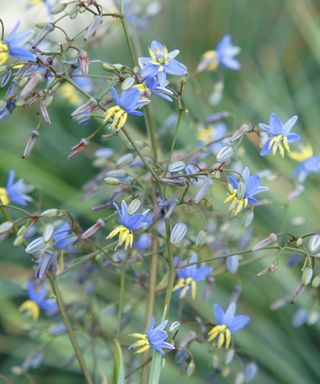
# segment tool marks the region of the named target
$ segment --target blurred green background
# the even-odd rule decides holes
[[[236,126],[243,122],[267,122],[270,112],[274,110],[284,121],[296,113],[299,117],[298,130],[304,140],[312,143],[316,154],[320,151],[319,121],[320,79],[320,3],[316,0],[164,0],[161,12],[140,38],[144,52],[151,40],[156,39],[166,43],[170,50],[180,48],[180,60],[193,72],[203,52],[213,48],[225,33],[231,33],[235,43],[243,49],[239,57],[243,68],[238,72],[224,71],[225,90],[223,100],[215,107],[210,107],[206,101],[216,83],[213,74],[203,74],[187,86],[186,102],[192,113],[202,121],[209,113],[224,110],[236,115]],[[320,332],[319,325],[292,328],[291,321],[294,311],[301,306],[319,311],[318,298],[306,291],[295,306],[287,306],[276,313],[270,310],[270,305],[280,297],[288,297],[293,293],[300,280],[299,268],[289,269],[281,259],[278,272],[257,278],[257,273],[269,264],[269,258],[240,271],[239,275],[217,278],[213,295],[222,303],[227,301],[235,283],[242,282],[241,311],[252,316],[251,326],[235,337],[238,348],[255,359],[260,369],[256,383],[317,384],[320,380],[319,351]],[[30,159],[22,160],[21,156],[26,141],[36,122],[33,110],[18,111],[8,120],[0,125],[0,167],[1,185],[5,183],[8,171],[13,168],[18,175],[37,187],[45,208],[63,207],[78,215],[84,227],[100,216],[90,210],[99,201],[94,197],[84,202],[80,200],[81,186],[98,171],[92,165],[93,147],[70,162],[66,159],[71,147],[88,134],[88,127],[80,127],[68,117],[74,108],[61,99],[50,109],[53,125],[41,127],[39,139]],[[22,249],[13,249],[9,242],[2,242],[0,253],[0,373],[16,383],[34,382],[29,378],[12,375],[12,367],[20,365],[26,356],[39,343],[25,331],[32,328],[32,323],[25,324],[22,316],[18,312],[18,307],[26,297],[21,285],[29,275],[30,261]],[[285,231],[297,234],[319,231],[320,196],[318,176],[307,179],[305,193],[296,199],[290,207],[283,225]],[[68,340],[62,336],[49,347],[43,366],[31,373],[37,383],[80,383],[81,379],[74,363],[63,369],[66,360],[71,354]],[[269,184],[273,188],[268,197],[278,203],[259,210],[254,223],[254,230],[263,236],[279,230],[283,215],[285,198],[291,187],[289,183],[279,178]],[[211,355],[205,345],[192,347],[197,365],[195,376],[181,378],[173,360],[169,358],[160,383],[186,382],[191,384],[204,383],[211,366]],[[90,57],[98,56],[106,61],[130,63],[120,26],[115,26],[112,39],[106,39],[89,49]],[[260,159],[257,153],[257,142],[246,142],[243,158],[253,171],[269,168],[289,175],[296,165],[292,160],[275,158]],[[157,127],[161,124],[174,107],[158,100],[154,109]],[[196,307],[186,306],[186,314],[195,313],[211,319],[211,304],[199,300]],[[106,302],[110,302],[118,283],[118,278],[105,281],[101,288]],[[193,143],[194,135],[190,127],[186,127],[188,135],[181,131],[177,145],[182,148]],[[100,362],[105,373],[111,372],[110,357],[101,345]],[[1,2],[0,10],[7,13],[17,5],[23,9],[22,2]],[[66,300],[76,297],[77,293],[67,291]],[[106,327],[111,327],[112,323],[105,318]],[[214,382],[229,382],[220,378]],[[65,281],[66,288],[72,283]]]

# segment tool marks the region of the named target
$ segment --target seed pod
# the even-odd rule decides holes
[[[186,373],[189,378],[194,372],[195,370],[195,362],[192,360],[191,360],[187,367]]]
[[[23,153],[22,158],[25,159],[30,155],[32,151],[37,139],[39,136],[39,132],[35,130],[33,130],[27,142]]]
[[[51,8],[50,12],[52,15],[60,13],[66,9],[67,5],[66,3],[62,3],[56,6]]]
[[[73,147],[72,146],[71,152],[68,156],[68,160],[70,160],[83,150],[85,149],[85,147],[89,145],[89,141],[85,138],[82,138],[78,144]]]
[[[275,243],[277,240],[277,236],[275,235],[277,234],[271,233],[268,237],[262,240],[252,248],[252,251],[256,251],[266,247],[271,244]]]
[[[102,219],[98,219],[96,223],[85,231],[81,236],[82,241],[83,240],[88,238],[92,236],[101,228],[105,226],[105,224],[103,220]]]

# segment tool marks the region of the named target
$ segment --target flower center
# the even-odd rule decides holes
[[[133,243],[133,234],[131,230],[124,226],[117,226],[107,237],[107,239],[110,239],[118,235],[119,235],[117,247],[122,245],[123,244],[125,245],[125,249],[131,248]]]
[[[9,47],[5,42],[1,41],[0,42],[0,65],[2,65],[7,62],[9,55]]]
[[[209,331],[208,336],[208,341],[210,342],[216,340],[218,348],[222,348],[224,344],[227,349],[228,349],[230,345],[231,341],[231,333],[229,329],[226,325],[216,325]]]
[[[110,123],[110,127],[118,131],[123,127],[127,119],[127,112],[119,106],[115,106],[108,109],[105,114],[104,123]]]
[[[235,216],[236,215],[240,212],[243,207],[246,208],[248,204],[248,199],[243,197],[244,198],[239,198],[238,195],[238,191],[237,189],[233,189],[233,190],[229,195],[224,201],[224,203],[232,202],[231,203],[229,210],[234,212]]]
[[[139,333],[134,333],[129,335],[130,336],[139,339],[133,344],[128,348],[130,349],[132,348],[135,349],[135,353],[142,353],[148,350],[150,347],[151,346],[148,338],[147,335]]]
[[[28,316],[29,315],[32,316],[34,320],[37,320],[39,317],[40,313],[40,309],[37,303],[31,300],[27,300],[20,306],[19,311],[22,312],[26,312]]]
[[[201,142],[207,143],[211,141],[212,141],[214,133],[214,128],[210,127],[208,127],[200,130],[197,135],[198,140],[203,141]]]
[[[181,299],[185,297],[191,288],[191,293],[192,299],[195,299],[196,295],[196,281],[190,277],[187,278],[185,278],[179,279],[178,283],[174,286],[173,291],[180,289],[181,289],[179,296]]]
[[[157,49],[154,51],[153,52],[151,48],[149,48],[149,53],[152,60],[150,62],[151,64],[159,66],[159,72],[163,71],[164,69],[164,65],[167,65],[169,62],[168,50],[166,46],[163,47],[163,52],[162,52],[158,49]]]
[[[283,158],[285,153],[285,149],[289,154],[290,150],[288,140],[286,136],[282,135],[277,135],[272,138],[269,144],[269,149],[273,148],[272,149],[273,156],[274,155],[279,151],[281,157]]]
[[[219,65],[216,51],[212,50],[205,52],[203,56],[203,62],[204,60],[207,64],[206,69],[211,71],[215,71],[218,67]]]
[[[6,188],[0,188],[0,203],[5,206],[9,204],[10,200],[9,199]]]

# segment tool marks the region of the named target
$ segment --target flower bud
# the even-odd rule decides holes
[[[123,91],[128,89],[132,87],[135,83],[135,78],[130,76],[125,78],[121,85],[121,88]]]
[[[53,15],[60,13],[66,9],[67,5],[66,3],[62,3],[56,6],[51,8],[50,13]]]
[[[82,138],[78,144],[73,147],[72,146],[71,152],[68,156],[68,160],[70,160],[72,159],[79,153],[83,150],[85,149],[85,147],[89,145],[89,141],[85,138]]]
[[[307,322],[308,325],[313,325],[318,322],[318,321],[320,317],[320,316],[319,312],[318,312],[314,310],[312,310],[309,314]]]
[[[172,244],[176,244],[180,242],[185,236],[188,230],[188,227],[183,223],[177,223],[174,227],[171,233],[171,239],[170,239]]]
[[[32,151],[37,139],[39,136],[39,132],[35,130],[33,130],[27,142],[23,153],[22,158],[25,159],[30,155]]]
[[[247,216],[244,224],[245,228],[249,227],[252,222],[254,218],[254,211],[251,211]]]
[[[245,377],[243,372],[238,372],[236,376],[235,383],[236,384],[243,384],[245,381]]]
[[[22,236],[17,236],[14,241],[13,244],[16,247],[21,246],[24,242],[24,237]]]
[[[105,179],[104,177],[104,182],[109,185],[118,185],[123,184],[123,182],[117,178],[113,177],[106,177]]]
[[[170,332],[174,332],[177,331],[181,324],[179,321],[174,321],[171,325],[169,329]]]
[[[277,241],[277,237],[276,234],[272,233],[269,236],[261,241],[252,248],[252,251],[256,251],[266,247],[271,244],[275,243]]]
[[[165,185],[166,184],[174,186],[184,186],[185,184],[185,179],[181,177],[177,178],[171,178],[173,179],[165,178],[161,179],[161,183],[162,181]]]
[[[312,287],[314,288],[318,288],[320,284],[320,274],[319,274],[315,276],[312,281]]]
[[[92,236],[101,228],[105,226],[105,224],[103,220],[102,219],[98,219],[96,223],[85,231],[81,236],[82,241],[83,240],[88,238]]]
[[[103,17],[99,15],[96,16],[95,15],[92,23],[91,23],[87,29],[87,30],[84,36],[84,40],[88,40],[90,37],[94,36],[94,35],[99,27],[103,22]]]
[[[20,97],[23,98],[32,92],[37,85],[39,84],[42,79],[42,78],[41,74],[37,73],[35,73],[30,79],[28,83],[25,85],[20,94]]]
[[[308,247],[310,251],[310,252],[315,253],[320,249],[320,234],[319,236],[318,234],[311,237],[308,243]]]
[[[1,224],[0,225],[0,235],[7,232],[11,230],[13,226],[13,222],[7,221]]]
[[[209,190],[213,183],[213,182],[211,179],[207,178],[202,182],[202,184],[196,195],[193,199],[194,203],[198,204],[207,194]]]
[[[310,282],[312,278],[313,274],[313,269],[311,267],[307,267],[303,270],[302,277],[302,282],[304,285],[308,285]]]
[[[205,231],[201,230],[200,230],[198,234],[195,242],[196,246],[200,247],[206,243],[206,241],[207,233]]]
[[[54,217],[59,215],[59,210],[55,208],[51,208],[53,209],[48,209],[44,211],[40,214],[40,216],[49,217]]]
[[[25,250],[27,254],[32,254],[36,252],[38,252],[45,248],[45,244],[43,239],[44,238],[40,237],[33,240],[33,241],[29,243]]]
[[[51,239],[55,228],[54,228],[53,224],[50,223],[46,225],[44,229],[42,239],[43,237],[44,242],[47,242],[51,240],[49,239]]]
[[[122,156],[117,160],[116,164],[120,166],[123,166],[129,163],[134,159],[134,155],[132,153],[128,153]]]
[[[225,146],[221,148],[216,157],[217,161],[219,162],[223,162],[228,160],[232,157],[234,152],[233,153],[233,148],[229,146]]]
[[[115,71],[115,67],[111,64],[107,63],[102,63],[102,68],[107,72],[113,72]]]
[[[296,241],[296,245],[297,247],[301,247],[303,244],[303,240],[300,236]]]
[[[228,350],[225,358],[225,364],[227,365],[231,363],[235,355],[235,350],[232,348]]]
[[[128,208],[128,214],[131,215],[136,212],[139,208],[141,204],[141,201],[137,198],[133,200],[132,200],[129,205]]]
[[[195,362],[192,360],[191,360],[188,365],[187,368],[186,373],[189,378],[194,372],[195,370]]]
[[[258,370],[257,366],[254,362],[250,362],[250,363],[246,365],[245,371],[244,376],[245,374],[245,382],[250,384],[256,375]]]
[[[26,233],[28,229],[28,226],[27,225],[23,225],[22,228],[21,226],[17,232],[17,236],[24,236]]]
[[[78,59],[80,67],[80,71],[83,76],[87,76],[89,71],[89,61],[88,54],[86,51],[82,50],[81,49],[78,53]]]
[[[181,171],[185,168],[185,163],[182,161],[178,161],[169,165],[168,169],[170,173],[175,173]]]
[[[252,126],[249,124],[245,124],[247,123],[243,124],[242,123],[241,127],[236,130],[232,135],[230,139],[231,144],[240,138],[246,133],[252,129]]]

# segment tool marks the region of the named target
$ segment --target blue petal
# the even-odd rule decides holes
[[[214,304],[213,309],[216,319],[217,324],[221,325],[222,324],[224,323],[224,312],[222,308],[219,304]]]
[[[243,315],[239,315],[239,316],[234,317],[229,324],[229,326],[231,333],[232,334],[238,331],[243,328],[249,323],[251,317]]]
[[[298,116],[294,116],[292,117],[284,124],[283,129],[283,134],[286,135],[289,133],[295,124],[298,118]]]
[[[270,130],[273,135],[278,135],[282,133],[283,124],[282,123],[278,116],[274,113],[271,113],[270,116],[270,120],[269,124]]]
[[[171,59],[168,64],[165,65],[165,71],[169,74],[173,75],[182,76],[187,74],[187,68],[185,65],[174,59]],[[163,86],[163,84],[160,85]]]
[[[288,141],[289,143],[293,143],[298,141],[300,140],[300,136],[298,134],[294,133],[289,133],[287,136]]]
[[[265,143],[260,151],[260,156],[264,156],[271,152],[272,150],[272,146],[270,149],[269,147],[271,139],[270,137]]]
[[[236,310],[236,303],[234,302],[232,302],[227,309],[227,311],[225,313],[224,320],[226,324],[228,323],[234,318]]]
[[[116,105],[119,105],[120,103],[120,101],[116,90],[113,86],[111,89],[112,95]]]

